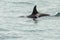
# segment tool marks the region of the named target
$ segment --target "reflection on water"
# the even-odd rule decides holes
[[[37,18],[33,18],[34,23],[38,23],[38,22]]]

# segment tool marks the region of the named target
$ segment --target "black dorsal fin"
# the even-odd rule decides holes
[[[39,13],[38,12],[36,8],[36,4],[33,9],[32,15]]]

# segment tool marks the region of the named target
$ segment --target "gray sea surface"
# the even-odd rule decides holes
[[[56,15],[59,11],[60,13],[60,0],[0,0],[0,40],[60,40],[60,16],[53,16]],[[27,17],[23,18],[19,17],[20,16],[26,16],[31,14],[33,10],[33,8],[36,4],[37,6],[37,8],[38,12],[43,13],[50,14],[51,16],[44,17],[38,18],[37,17],[37,21],[33,21],[33,19],[29,18],[25,18]]]

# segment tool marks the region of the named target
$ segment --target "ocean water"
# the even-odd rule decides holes
[[[59,11],[60,13],[60,0],[0,0],[0,40],[60,40],[60,16],[53,16],[56,15]],[[32,19],[28,18],[22,18],[18,16],[26,16],[31,14],[33,9],[34,5],[37,5],[37,8],[38,12],[49,14],[52,16],[42,17],[37,19],[37,21],[33,21]]]

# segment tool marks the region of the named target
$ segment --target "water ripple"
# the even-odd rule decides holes
[[[12,2],[10,3],[17,4],[32,4],[34,3],[26,2]]]

